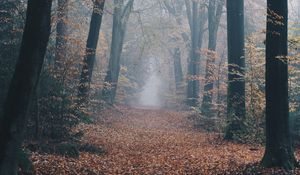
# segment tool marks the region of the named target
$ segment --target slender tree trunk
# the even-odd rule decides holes
[[[296,3],[297,7],[297,14],[298,22],[300,18],[300,2],[299,1]],[[299,31],[300,26],[299,22],[296,24],[297,29],[298,29],[296,32],[295,31],[296,35],[300,35],[300,29]]]
[[[235,1],[227,1],[227,12],[228,34],[228,78],[227,101],[227,114],[229,123],[225,135],[225,139],[230,140],[234,139],[234,134],[242,130],[242,122],[245,117],[245,82],[244,71],[245,67],[244,48],[244,0],[237,0]]]
[[[183,76],[181,60],[181,52],[180,47],[176,46],[171,53],[172,53],[174,61],[174,69],[175,81],[176,91],[177,93],[182,90]],[[182,6],[184,3],[181,1],[176,0],[175,2],[169,1],[163,1],[164,4],[168,11],[175,19],[178,26],[182,26],[182,22],[181,13],[183,9]],[[178,37],[174,37],[170,40],[173,42],[174,42],[178,41]],[[182,40],[186,40],[184,32],[183,34],[182,32],[181,37],[184,39]]]
[[[87,41],[86,50],[85,56],[83,62],[83,66],[80,78],[80,83],[78,88],[78,92],[79,104],[81,104],[85,103],[88,96],[89,88],[90,90],[90,85],[92,78],[93,69],[96,57],[96,52],[99,36],[102,21],[103,11],[105,3],[105,0],[97,0],[94,2],[94,6],[90,24],[90,27]]]
[[[34,118],[35,120],[35,138],[38,139],[40,138],[40,112],[39,99],[40,89],[38,84],[37,87],[38,88],[36,88],[34,96],[35,96],[34,103],[35,101],[35,112],[36,110]],[[39,82],[38,83],[39,85]]]
[[[183,80],[183,76],[181,60],[181,54],[180,47],[179,49],[178,47],[174,49],[173,58],[174,56],[174,69],[175,79],[176,91],[180,90],[181,88],[181,87]]]
[[[282,167],[288,169],[294,169],[297,164],[292,147],[289,123],[289,109],[288,86],[288,63],[287,56],[288,48],[287,44],[288,28],[288,2],[285,0],[267,0],[268,9],[267,22],[266,47],[266,145],[265,154],[262,161],[262,165],[266,167]]]
[[[114,0],[115,8],[114,7],[113,26],[113,30],[110,56],[109,65],[106,77],[105,78],[105,84],[104,88],[102,92],[102,99],[111,104],[114,104],[117,88],[117,86],[120,68],[120,60],[122,52],[124,37],[126,29],[127,21],[128,21],[131,10],[132,9],[134,0],[131,0],[123,7],[124,0]]]
[[[224,0],[211,0],[209,1],[208,14],[208,27],[209,33],[208,54],[208,58],[206,64],[206,69],[205,82],[203,95],[203,99],[201,109],[203,114],[207,116],[211,116],[213,115],[212,108],[213,90],[214,82],[215,61],[217,56],[216,55],[217,37],[220,20],[221,17],[224,4]]]
[[[191,106],[197,106],[199,97],[199,87],[200,85],[198,77],[199,77],[199,60],[200,62],[199,44],[199,2],[193,1],[192,4],[192,10],[191,14],[192,16],[190,30],[191,28],[191,39],[192,43],[190,56],[188,68],[188,75],[187,100],[187,104]]]
[[[65,59],[66,59],[67,41],[68,41],[67,38],[68,35],[67,30],[67,24],[66,19],[67,21],[68,5],[68,1],[70,0],[58,0],[57,15],[56,35],[56,42],[55,61],[54,67],[55,69],[58,77],[63,72]]]
[[[188,65],[188,74],[187,79],[188,83],[187,90],[187,104],[190,106],[196,106],[198,105],[200,85],[199,77],[200,73],[200,50],[202,47],[204,28],[204,27],[206,20],[206,14],[204,6],[199,4],[199,2],[195,1],[192,2],[192,8],[189,0],[185,0],[185,2],[187,13],[191,34],[191,51],[189,56]]]
[[[224,54],[223,56],[222,54],[221,59],[218,66],[218,76],[216,85],[217,87],[217,103],[216,101],[217,107],[217,117],[220,117],[221,115],[221,103],[222,99],[221,94],[221,81],[223,77],[222,70],[224,62]]]
[[[51,0],[28,0],[26,24],[25,25],[19,58],[16,67],[10,86],[4,106],[3,114],[0,119],[0,175],[17,175],[17,153],[23,140],[23,135],[27,119],[27,110],[33,93],[39,78],[50,33],[51,6],[52,2]]]

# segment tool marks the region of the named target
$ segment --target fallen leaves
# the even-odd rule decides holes
[[[79,158],[75,159],[52,155],[41,155],[34,153],[32,157],[37,174],[44,175],[71,175],[80,174],[84,175],[119,174],[143,174],[148,175],[168,174],[172,175],[181,174],[203,174],[207,175],[224,174],[270,174],[275,173],[284,174],[284,171],[271,169],[271,170],[260,168],[257,163],[260,161],[263,154],[263,147],[255,147],[248,145],[239,144],[222,141],[218,134],[214,134],[195,131],[184,113],[167,110],[156,110],[134,109],[122,107],[120,110],[123,115],[116,118],[111,112],[103,113],[101,122],[93,125],[81,125],[76,129],[81,130],[85,133],[82,142],[91,144],[95,146],[104,147],[107,153],[103,155],[98,155],[81,152]],[[294,174],[300,174],[300,170],[295,170]],[[296,155],[300,155],[298,151]]]

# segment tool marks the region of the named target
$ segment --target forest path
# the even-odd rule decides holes
[[[77,128],[85,132],[82,142],[105,148],[107,153],[103,155],[98,155],[81,152],[79,159],[73,159],[54,156],[45,157],[47,156],[34,157],[37,159],[47,160],[46,164],[37,163],[36,167],[40,168],[40,174],[49,174],[41,171],[47,167],[51,167],[56,174],[113,174],[150,174],[154,175],[163,174],[202,174],[206,175],[213,174],[244,174],[247,165],[259,162],[263,154],[263,147],[258,147],[254,151],[250,145],[247,145],[224,142],[217,134],[201,132],[194,129],[185,112],[179,112],[174,110],[158,109],[141,109],[125,107],[119,107],[118,112],[110,110],[104,111],[98,118],[95,125],[82,125]],[[65,173],[56,173],[61,171]]]
[[[240,145],[222,142],[217,134],[211,134],[195,131],[191,122],[188,120],[187,113],[179,111],[163,109],[148,109],[120,107],[121,114],[104,113],[104,118],[109,120],[100,123],[90,130],[90,134],[86,135],[86,140],[96,143],[104,147],[108,150],[108,154],[102,160],[102,165],[106,165],[106,169],[101,170],[106,174],[199,174],[214,174],[218,173],[223,174],[224,170],[231,171],[240,164],[244,164],[260,160],[262,154],[262,150],[256,152],[250,151],[250,148],[244,145]]]

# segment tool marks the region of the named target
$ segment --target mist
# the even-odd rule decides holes
[[[141,93],[140,96],[138,105],[144,107],[158,108],[161,107],[162,103],[162,99],[160,97],[162,96],[158,95],[161,93],[162,82],[158,74],[158,71],[155,65],[155,58],[154,60],[153,58],[149,60],[149,77],[148,77]]]
[[[300,126],[300,0],[124,0],[39,0],[0,0],[0,168],[0,175],[37,174],[171,174],[300,174]]]

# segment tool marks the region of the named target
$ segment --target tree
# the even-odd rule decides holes
[[[182,85],[183,78],[183,74],[181,60],[181,51],[179,47],[177,47],[173,50],[174,64],[174,68],[175,82],[176,90],[179,91]]]
[[[51,0],[28,0],[26,20],[19,57],[17,63],[7,96],[5,101],[2,115],[0,119],[0,175],[13,175],[17,174],[17,152],[21,145],[23,138],[24,129],[26,125],[27,115],[26,115],[31,98],[37,84],[43,63],[49,37],[50,33],[51,10],[52,2]]]
[[[288,85],[288,62],[287,58],[288,48],[287,42],[288,36],[288,2],[285,0],[267,0],[267,8],[268,6],[267,16],[266,51],[266,142],[265,153],[261,163],[266,167],[282,167],[288,169],[293,169],[297,164],[292,147],[289,123],[289,108]]]
[[[68,3],[69,0],[58,0],[57,11],[57,16],[56,35],[56,41],[55,60],[55,70],[57,70],[57,74],[59,75],[62,73],[61,69],[63,69],[63,64],[65,60],[66,56],[67,36],[68,36],[67,31],[67,23]]]
[[[199,75],[200,71],[199,67],[200,57],[200,50],[202,46],[203,37],[205,20],[205,10],[204,5],[197,1],[192,1],[192,7],[189,0],[185,0],[186,7],[189,24],[191,33],[191,49],[190,56],[188,64],[188,77],[187,98],[187,104],[191,106],[197,106],[199,97],[200,84],[199,83]]]
[[[22,37],[22,33],[21,30],[15,30],[23,28],[23,24],[24,22],[23,18],[25,13],[23,12],[27,9],[20,8],[24,6],[24,2],[11,1],[7,0],[2,0],[0,3],[0,49],[1,47],[0,56],[0,90],[1,88],[0,95],[0,114],[2,111],[2,105],[5,99],[11,77],[14,71],[14,67],[16,63],[17,58],[19,49],[20,41]]]
[[[225,0],[211,0],[209,1],[208,10],[208,30],[209,34],[208,45],[208,55],[207,53],[208,58],[206,64],[206,69],[205,82],[203,96],[202,106],[201,106],[203,114],[207,116],[211,116],[212,114],[211,107],[212,109],[212,101],[214,81],[214,72],[215,70],[214,65],[216,57],[217,35],[221,17],[222,17],[222,12],[225,1]]]
[[[175,83],[177,93],[180,89],[181,89],[183,81],[183,74],[181,60],[181,55],[182,55],[180,47],[178,45],[171,51],[170,51],[173,56],[174,61],[174,67]],[[182,26],[182,17],[183,3],[184,2],[176,0],[178,1],[163,1],[165,6],[169,13],[173,16],[176,21],[176,23],[178,26]],[[179,41],[181,39],[177,36],[171,38],[171,41],[175,43]],[[181,36],[185,42],[187,39],[185,38],[187,38],[185,33],[181,33]]]
[[[96,52],[99,36],[102,20],[103,13],[105,2],[105,0],[97,0],[94,2],[94,6],[92,15],[91,19],[89,32],[86,47],[86,51],[85,56],[83,62],[83,66],[80,78],[80,82],[78,90],[78,95],[80,105],[81,104],[86,101],[88,94],[92,77],[93,69],[95,60]]]
[[[228,78],[227,101],[227,117],[229,122],[227,128],[225,135],[225,139],[232,140],[235,132],[239,132],[242,128],[242,121],[245,117],[245,78],[244,71],[245,67],[244,46],[244,0],[239,0],[237,1],[227,1],[227,20],[228,52]]]
[[[115,5],[114,9],[113,22],[113,29],[111,47],[110,57],[108,69],[107,74],[105,78],[105,84],[104,88],[102,92],[102,99],[111,104],[113,104],[115,99],[116,94],[119,75],[120,69],[120,61],[123,45],[127,22],[129,18],[130,13],[132,9],[134,0],[129,0],[125,6],[124,5],[124,0],[114,0],[114,5]]]

